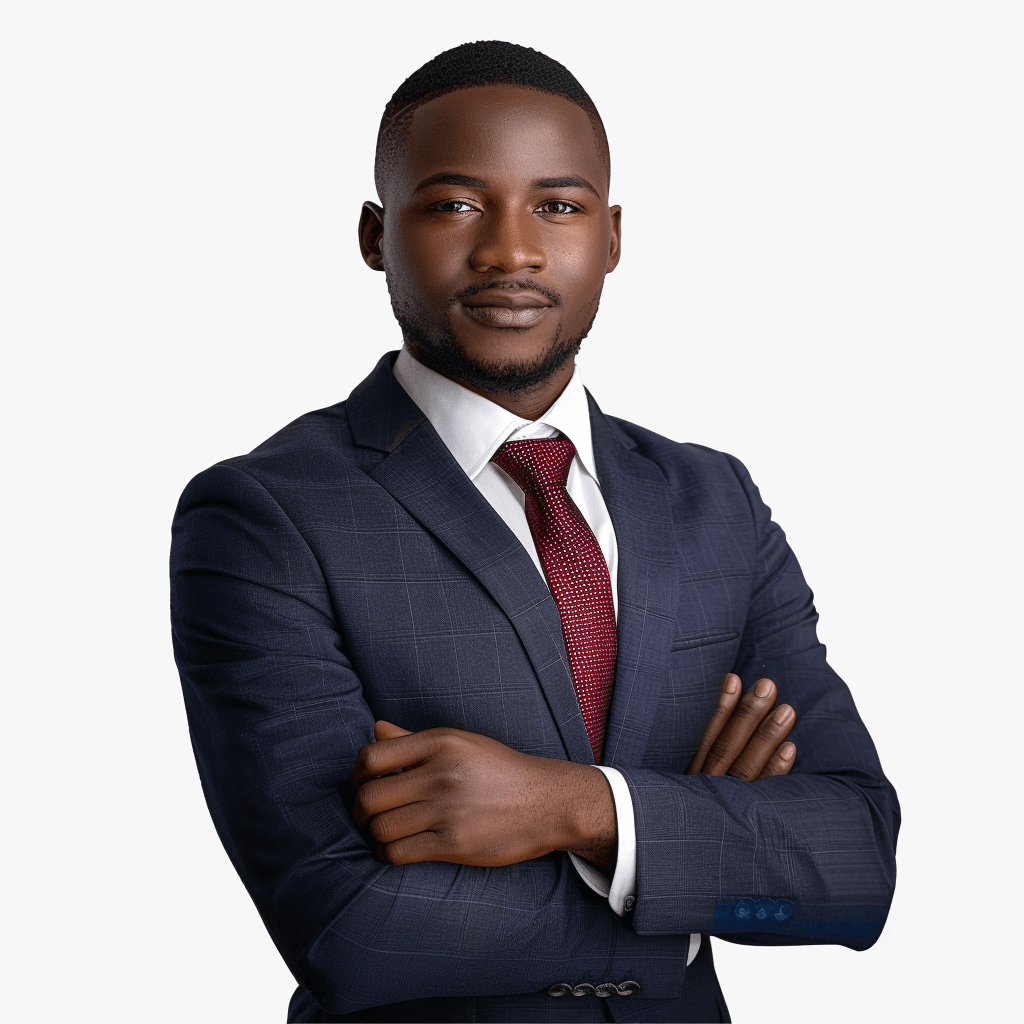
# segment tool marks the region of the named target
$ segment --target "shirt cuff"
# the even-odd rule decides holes
[[[607,898],[612,909],[619,917],[623,916],[627,909],[632,910],[635,903],[636,877],[636,837],[633,805],[627,782],[618,770],[603,766],[594,766],[604,774],[612,790],[617,822],[617,856],[615,872],[611,880],[590,862],[571,853],[569,855],[583,881],[594,891]],[[700,948],[702,936],[694,932],[690,937],[687,965],[693,962]]]
[[[613,911],[620,917],[631,907],[635,897],[636,851],[635,827],[632,800],[624,777],[616,769],[603,766],[594,766],[606,776],[612,792],[617,822],[617,855],[615,871],[611,879],[590,862],[571,853],[569,855],[581,878],[591,889],[607,899]]]

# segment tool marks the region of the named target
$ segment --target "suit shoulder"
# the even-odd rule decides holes
[[[617,417],[609,416],[610,420],[635,448],[638,453],[656,464],[670,481],[679,476],[690,478],[695,476],[710,479],[719,478],[734,485],[738,479],[743,483],[750,478],[743,464],[734,456],[700,444],[676,441],[643,427]]]
[[[290,422],[248,453],[223,460],[197,474],[186,488],[186,492],[218,486],[247,487],[246,478],[273,494],[299,486],[315,485],[319,481],[341,481],[354,472],[364,476],[369,466],[361,466],[360,455],[365,455],[353,442],[346,410],[346,401],[307,413]]]
[[[340,453],[351,452],[353,446],[346,410],[347,402],[343,401],[331,406],[305,413],[283,427],[247,454],[223,461],[226,465],[253,466],[298,452],[330,450]]]
[[[770,510],[764,504],[745,466],[734,456],[700,444],[674,441],[646,428],[615,417],[607,417],[619,434],[619,438],[632,446],[635,452],[655,465],[666,481],[676,501],[687,508],[687,521],[692,526],[703,514],[712,520],[735,522],[750,522],[770,517]]]

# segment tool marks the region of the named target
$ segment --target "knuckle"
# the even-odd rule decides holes
[[[755,776],[750,765],[744,762],[736,761],[729,769],[727,774],[742,781],[751,781]]]
[[[385,844],[392,838],[393,832],[389,822],[381,816],[374,817],[368,827],[368,831],[373,838],[379,842]]]
[[[378,856],[383,862],[394,865],[402,863],[400,852],[399,844],[395,843],[381,845],[378,852]]]
[[[706,763],[710,764],[714,764],[719,762],[728,756],[728,751],[725,745],[719,742],[715,742],[711,747],[706,758]]]
[[[465,842],[465,838],[463,834],[462,829],[456,826],[450,826],[442,831],[438,836],[439,844],[444,851],[450,853],[463,849]]]
[[[379,808],[381,796],[381,786],[374,781],[363,785],[356,793],[354,805],[361,813],[367,816],[374,814]]]
[[[454,759],[445,763],[441,769],[439,781],[441,785],[448,790],[461,786],[466,780],[466,767],[465,762],[461,759]]]
[[[362,816],[366,816],[369,812],[367,804],[367,796],[365,792],[365,787],[361,787],[356,793],[353,802],[353,815],[358,819]]]
[[[749,695],[738,705],[734,714],[737,717],[745,719],[761,719],[764,715],[767,709],[771,707],[771,697],[762,698]]]

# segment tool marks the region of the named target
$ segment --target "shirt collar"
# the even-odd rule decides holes
[[[473,479],[481,472],[501,445],[511,438],[518,439],[547,436],[559,431],[574,443],[579,460],[596,481],[589,407],[578,364],[569,383],[546,413],[534,421],[524,419],[421,364],[403,347],[393,367],[395,377],[429,421],[462,469]]]

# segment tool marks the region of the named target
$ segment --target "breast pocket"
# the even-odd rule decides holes
[[[734,629],[709,632],[693,633],[676,636],[672,641],[672,652],[687,650],[698,647],[707,647],[736,640],[740,637],[740,632]]]

